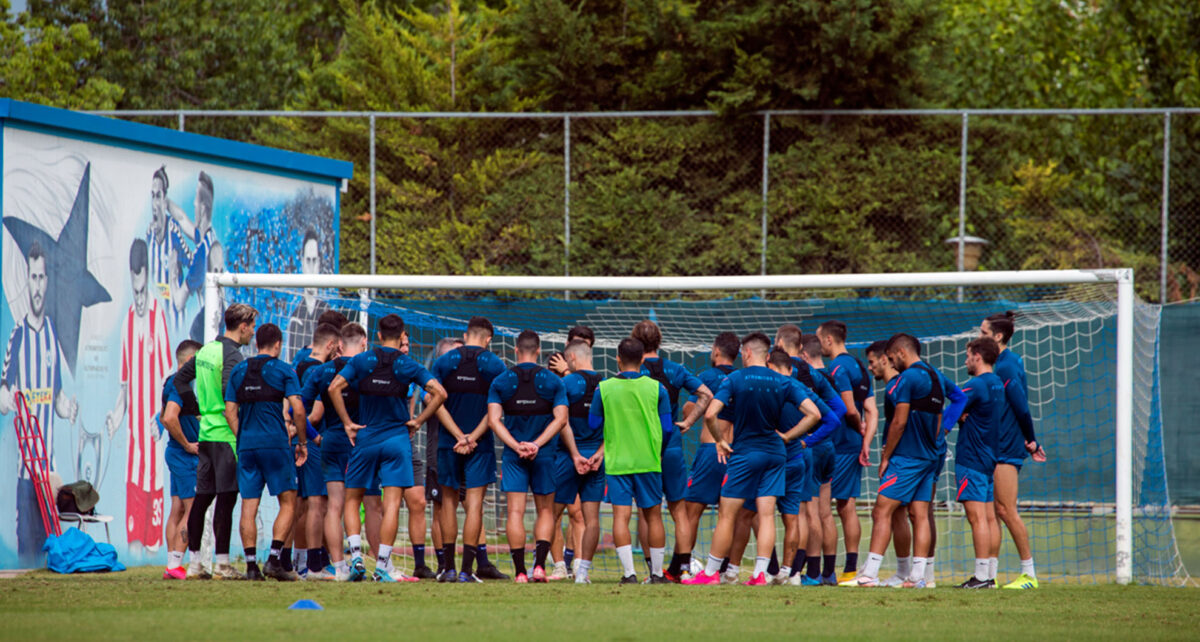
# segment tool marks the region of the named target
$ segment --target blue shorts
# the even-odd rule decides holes
[[[413,486],[413,476],[411,443],[406,430],[400,434],[390,435],[381,441],[369,443],[360,440],[350,454],[345,475],[346,488],[371,490],[373,486],[409,488]]]
[[[547,447],[540,449],[533,460],[523,459],[514,451],[505,447],[502,456],[502,474],[500,482],[500,491],[505,492],[531,492],[536,495],[549,495],[555,493],[555,459],[557,448],[547,444]]]
[[[438,481],[440,485],[457,489],[483,487],[496,483],[496,461],[493,440],[484,440],[478,443],[475,451],[465,456],[454,452],[452,447],[438,447],[437,452],[437,467]]]
[[[721,487],[726,471],[726,465],[718,461],[715,444],[711,443],[700,443],[696,452],[684,497],[685,501],[709,505],[715,505],[719,503]]]
[[[1014,466],[1019,473],[1022,467],[1024,462],[1024,458],[997,457],[997,464],[1006,464]]]
[[[556,454],[555,465],[555,503],[568,505],[573,504],[577,497],[582,502],[599,502],[603,500],[605,488],[605,475],[603,465],[596,471],[581,475],[576,472],[573,460],[569,454],[561,450]],[[598,447],[583,450],[580,454],[586,457],[594,454]]]
[[[945,469],[947,454],[946,452],[942,452],[937,456],[935,469],[932,476],[932,484],[930,496],[930,501],[933,501],[937,486],[937,484]]]
[[[807,493],[811,477],[809,459],[803,451],[787,461],[785,467],[785,492],[778,502],[779,513],[783,515],[798,515],[802,503],[810,501],[812,496]]]
[[[298,495],[303,498],[318,496],[323,497],[327,495],[325,480],[322,469],[321,448],[309,441],[307,447],[308,457],[305,462],[298,470]]]
[[[294,453],[288,448],[267,448],[239,450],[237,460],[237,479],[240,496],[244,499],[261,499],[264,484],[272,496],[278,496],[284,492],[297,489]]]
[[[661,454],[661,460],[663,493],[668,503],[683,500],[687,489],[688,473],[684,452],[682,448],[671,447],[663,450]]]
[[[350,455],[349,451],[331,451],[327,449],[322,449],[321,454],[321,466],[323,478],[327,482],[344,482],[346,469]]]
[[[918,459],[902,456],[892,456],[879,487],[878,494],[906,505],[914,501],[930,501],[934,486],[935,475],[938,465],[937,461]]]
[[[994,502],[994,482],[992,474],[982,472],[957,463],[955,467],[957,492],[956,499],[959,503],[970,502]]]
[[[834,460],[834,467],[831,486],[831,498],[843,500],[853,498],[857,499],[861,494],[862,467],[859,462],[859,453],[835,453]]]
[[[810,485],[807,490],[810,497],[818,497],[821,485],[831,482],[834,470],[834,452],[831,444],[826,441],[808,450],[810,466]]]
[[[653,472],[619,475],[606,475],[606,487],[607,499],[610,504],[616,506],[632,506],[636,501],[636,506],[640,509],[646,509],[661,505],[663,498],[661,473]]]
[[[786,470],[784,454],[757,451],[735,450],[729,457],[726,474],[721,491],[721,498],[734,498],[748,500],[766,496],[782,497],[785,493]]]
[[[170,475],[170,495],[182,499],[194,498],[196,492],[196,473],[198,462],[198,456],[190,454],[181,448],[167,447],[165,451],[165,459]]]

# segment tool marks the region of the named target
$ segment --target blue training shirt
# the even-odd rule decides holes
[[[569,422],[576,445],[581,455],[588,457],[595,453],[603,442],[603,430],[591,428],[587,416],[580,417],[570,416]],[[568,405],[575,404],[584,400],[587,393],[588,381],[581,373],[595,375],[594,370],[572,372],[562,379]],[[595,395],[599,388],[593,392],[593,398],[587,400],[588,414]]]
[[[553,420],[552,412],[542,415],[520,416],[505,416],[504,425],[518,442],[535,440]],[[534,376],[534,383],[538,397],[549,402],[554,407],[568,405],[565,390],[561,379],[547,368],[541,368]],[[508,369],[493,380],[488,393],[487,402],[502,404],[512,398],[517,392],[519,381],[517,373],[512,369]],[[541,366],[531,362],[518,363],[514,368],[532,368]],[[557,435],[541,448],[557,448]]]
[[[294,368],[298,368],[303,361],[311,355],[312,351],[311,347],[306,346],[297,351],[294,356],[291,364]]]
[[[821,420],[816,429],[807,435],[786,443],[786,450],[789,461],[802,455],[804,450],[808,448],[810,443],[817,444],[825,440],[840,424],[836,416],[826,403],[809,388],[802,383],[796,382],[800,386],[808,398],[814,402],[821,414]],[[797,405],[789,403],[785,405],[781,419],[780,432],[786,432],[797,425],[804,418],[803,414]]]
[[[385,396],[361,394],[362,383],[378,366],[377,351],[386,354],[392,352],[397,353],[390,372],[402,390],[407,391],[408,386],[415,382],[423,389],[433,377],[430,372],[406,355],[400,354],[398,349],[387,347],[379,347],[359,354],[349,360],[337,374],[360,391],[359,423],[365,427],[356,435],[356,443],[376,443],[394,436],[408,437],[406,422],[410,419],[407,395]]]
[[[323,395],[328,391],[329,386],[344,364],[338,361],[348,361],[348,359],[338,359],[311,368],[305,375],[301,388],[301,396],[308,408],[318,399],[323,399]],[[350,452],[351,446],[340,418],[333,407],[324,407],[322,419],[317,427],[322,436],[321,450],[332,453]],[[353,408],[346,408],[352,420],[359,422],[358,411]]]
[[[238,450],[273,448],[289,448],[290,444],[280,401],[265,401],[261,402],[239,403],[237,444]],[[293,369],[280,359],[261,354],[242,361],[233,367],[225,392],[225,401],[238,403],[237,394],[243,383],[250,365],[255,362],[263,362],[262,377],[265,384],[282,392],[285,398],[300,395],[300,386]]]
[[[924,460],[936,460],[944,455],[946,450],[945,433],[957,422],[967,398],[956,385],[935,369],[943,394],[942,422],[938,425],[936,413],[910,408],[907,423],[893,454]],[[904,370],[888,390],[895,404],[910,404],[930,394],[932,381],[928,373],[914,363]]]
[[[763,366],[750,366],[729,374],[714,397],[732,410],[734,429],[734,451],[777,453],[784,456],[787,450],[776,432],[782,429],[782,418],[786,404],[800,405],[808,398],[801,383],[792,378],[781,375]]]
[[[858,362],[847,353],[843,353],[831,360],[827,368],[834,382],[834,387],[839,394],[848,391],[853,393],[855,386],[860,385],[865,379],[868,395],[873,395],[873,377],[859,366]],[[843,418],[841,429],[834,431],[833,441],[836,453],[856,454],[861,451],[863,438],[861,434],[851,428]],[[863,416],[865,400],[861,402],[855,401],[855,406],[861,418]]]
[[[198,442],[199,422],[199,417],[195,415],[185,415],[181,412],[178,417],[183,434],[187,441],[193,443]],[[165,380],[163,391],[164,398],[163,409],[167,402],[174,401],[182,410],[185,406],[174,384],[174,374]],[[167,447],[183,451],[183,446],[172,438],[167,440]]]
[[[488,392],[495,379],[507,370],[502,360],[493,353],[477,346],[461,346],[446,353],[437,359],[433,365],[432,373],[447,390],[448,398],[444,405],[458,427],[465,434],[472,433],[487,414]],[[478,385],[479,393],[458,391],[449,381],[462,361],[463,355],[475,352],[479,380]],[[457,442],[447,430],[439,430],[438,447],[449,449]],[[482,447],[492,447],[494,443],[492,433],[487,430],[479,442]],[[475,376],[459,373],[459,376]]]
[[[972,378],[961,388],[967,397],[965,410],[967,414],[960,430],[956,447],[956,463],[981,472],[991,472],[995,465],[995,449],[997,430],[1005,402],[1003,382],[993,373],[989,372]]]
[[[641,373],[650,376],[651,372],[647,364],[654,364],[661,363],[663,374],[665,379],[664,386],[667,390],[669,399],[670,391],[668,385],[675,388],[682,394],[685,390],[690,395],[694,395],[704,383],[684,366],[671,360],[656,357],[644,359]],[[682,440],[679,431],[673,430],[664,436],[663,449],[672,448],[682,448]],[[679,418],[679,412],[682,404],[678,398],[671,401],[671,413],[673,420]],[[716,392],[710,388],[710,392]]]
[[[1004,386],[1006,401],[996,439],[997,443],[996,457],[1003,459],[1024,459],[1030,455],[1025,448],[1025,441],[1037,441],[1028,405],[1026,375],[1020,356],[1005,348],[998,357],[993,371],[1000,379]]]

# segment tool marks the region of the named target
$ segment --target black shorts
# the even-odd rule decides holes
[[[198,459],[196,483],[196,493],[217,494],[238,491],[237,474],[237,459],[232,445],[224,442],[199,441],[198,446]]]

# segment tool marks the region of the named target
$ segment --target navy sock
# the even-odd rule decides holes
[[[563,560],[562,560],[568,569],[571,569],[572,563],[575,556],[575,551],[571,548],[564,548]]]
[[[730,561],[728,557],[723,558],[721,566],[718,572],[722,574],[726,572],[729,566]]]
[[[836,573],[836,554],[832,555],[824,555],[823,569],[822,576],[828,576]]]
[[[321,549],[310,549],[307,558],[307,569],[311,572],[318,572],[325,568],[325,566],[321,552]]]
[[[541,540],[537,540],[535,543],[535,568],[540,567],[544,568],[546,559],[549,553],[551,545],[551,541]]]
[[[674,577],[678,577],[681,573],[681,555],[677,553],[673,553],[667,572],[668,574]]]
[[[514,572],[516,575],[527,574],[527,569],[525,563],[525,549],[515,549],[510,552],[514,568]]]
[[[816,579],[820,576],[820,563],[821,561],[819,556],[813,556],[808,558],[808,564],[807,575],[809,578]]]
[[[779,573],[780,567],[776,550],[773,547],[767,569],[767,576],[774,576]]]
[[[418,545],[414,544],[412,548],[414,559],[414,566],[417,567],[425,566],[425,544]]]
[[[481,543],[476,548],[476,563],[479,568],[490,564],[487,553],[486,543]]]
[[[857,571],[857,560],[858,556],[857,552],[847,552],[845,562],[845,572],[849,573]]]
[[[280,558],[284,568],[287,572],[293,570],[292,553],[292,547],[285,547],[281,549]],[[272,548],[276,548],[273,541]]]
[[[443,544],[442,554],[439,559],[439,563],[447,570],[455,570],[455,545],[450,543]],[[471,548],[468,546],[464,546],[464,549]]]
[[[807,556],[805,549],[801,548],[795,554],[791,570],[791,575],[798,575],[806,562]]]
[[[462,562],[462,571],[471,575],[473,565],[476,557],[477,551],[476,547],[468,545],[464,545],[464,548]]]
[[[435,551],[438,567],[439,572],[445,570],[445,551],[441,548],[437,548]]]
[[[244,552],[245,558],[248,566],[252,564],[256,565],[256,547],[245,547]]]

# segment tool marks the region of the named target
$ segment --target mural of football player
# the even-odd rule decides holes
[[[178,205],[168,197],[169,180],[165,166],[161,166],[153,173],[151,193],[151,223],[146,235],[148,254],[148,278],[155,297],[165,302],[174,301],[174,293],[178,289],[182,271],[179,266],[181,262],[188,266],[192,260],[192,254],[177,219],[186,219],[186,215]],[[174,327],[178,328],[183,319],[182,306],[186,304],[185,295],[178,306],[168,306],[168,311]]]
[[[295,307],[288,323],[285,348],[283,354],[286,361],[292,361],[297,351],[307,346],[315,330],[320,315],[329,309],[328,305],[318,297],[318,288],[305,288],[302,297]],[[310,228],[304,234],[301,248],[300,273],[307,275],[315,275],[321,272],[321,258],[319,238],[315,230]]]

